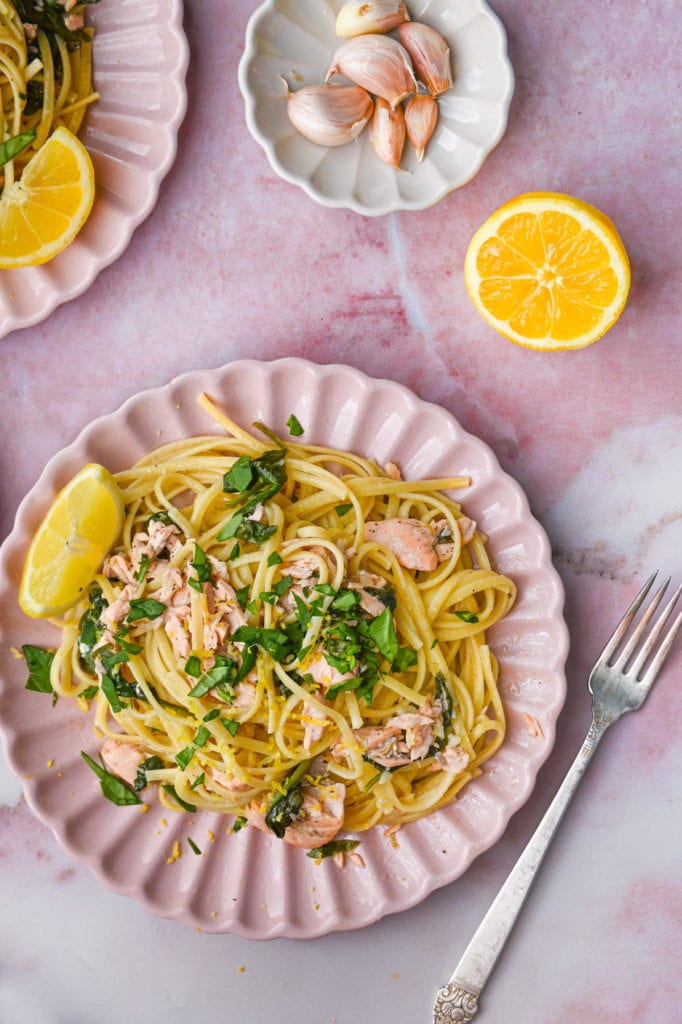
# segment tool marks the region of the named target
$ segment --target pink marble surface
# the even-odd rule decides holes
[[[527,806],[514,818],[504,838],[458,881],[413,910],[358,933],[333,935],[313,943],[255,945],[230,936],[208,937],[149,917],[136,906],[103,890],[59,850],[48,832],[31,818],[4,766],[0,770],[6,806],[0,809],[0,903],[2,908],[1,1024],[111,1024],[125,1018],[164,1022],[200,1012],[204,1018],[289,1024],[348,1024],[369,1019],[400,1024],[429,1019],[433,993],[444,982],[561,779],[590,720],[585,674],[640,577],[657,565],[682,579],[681,464],[679,246],[672,227],[680,189],[680,134],[672,103],[678,84],[675,5],[663,0],[642,5],[576,0],[569,9],[532,0],[494,0],[507,31],[517,80],[508,133],[475,180],[428,212],[371,220],[313,205],[300,191],[276,178],[244,126],[235,73],[253,0],[194,0],[185,13],[192,51],[189,112],[180,136],[180,152],[153,215],[136,233],[128,252],[79,299],[59,309],[47,322],[1,341],[0,466],[3,483],[0,536],[9,530],[16,506],[47,460],[97,414],[113,410],[130,394],[191,368],[219,365],[233,358],[301,355],[322,362],[345,361],[373,375],[394,378],[454,412],[464,427],[485,439],[521,484],[549,533],[567,590],[567,619],[572,635],[567,706],[560,720],[557,745]],[[680,828],[672,809],[680,762],[680,649],[644,709],[609,734],[552,849],[513,939],[486,992],[481,1020],[499,1024],[672,1023],[679,1020]],[[618,325],[597,345],[574,354],[540,355],[513,347],[484,326],[469,305],[460,271],[471,233],[502,200],[538,187],[571,192],[595,204],[616,220],[634,266],[631,299]]]

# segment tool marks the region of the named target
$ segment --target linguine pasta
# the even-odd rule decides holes
[[[126,506],[122,544],[105,562],[86,598],[59,621],[63,636],[51,665],[51,683],[57,695],[95,702],[95,725],[106,739],[102,752],[105,769],[141,792],[158,782],[160,801],[174,810],[202,808],[227,814],[315,852],[338,849],[333,840],[341,828],[360,832],[378,824],[407,823],[449,803],[503,742],[505,725],[498,687],[498,664],[486,641],[486,631],[508,611],[515,597],[514,583],[491,568],[483,536],[444,491],[468,485],[468,477],[405,482],[392,464],[385,469],[355,454],[269,435],[262,441],[239,427],[202,395],[199,403],[226,431],[226,436],[195,437],[164,445],[115,477]]]

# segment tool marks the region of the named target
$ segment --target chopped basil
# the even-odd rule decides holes
[[[247,584],[236,591],[236,595],[237,601],[240,607],[243,611],[247,606],[250,589],[250,585]]]
[[[195,747],[191,745],[184,748],[175,755],[175,760],[180,767],[185,770],[193,758],[195,751]]]
[[[341,517],[348,513],[353,507],[353,503],[346,503],[335,506],[335,511],[337,515]]]
[[[363,681],[359,676],[348,679],[329,688],[326,695],[329,700],[333,700],[339,692],[352,691],[359,689],[363,683]]]
[[[287,636],[278,630],[272,629],[247,626],[241,626],[236,630],[231,639],[233,643],[243,642],[249,647],[259,646],[264,650],[276,661],[281,662],[285,656],[292,654],[290,642]]]
[[[226,729],[233,737],[237,734],[240,724],[239,722],[231,719],[221,718],[221,722]]]
[[[181,807],[186,811],[192,813],[196,812],[196,806],[186,802],[178,795],[175,789],[171,784],[163,783],[162,787],[178,804]]]
[[[89,37],[84,29],[68,29],[67,24],[68,13],[63,5],[53,2],[38,5],[35,0],[12,0],[12,4],[16,9],[22,22],[31,23],[43,29],[52,48],[56,45],[53,36],[59,36],[68,43],[87,42]],[[83,0],[84,3],[96,3],[100,0]]]
[[[357,606],[361,599],[359,593],[353,590],[340,590],[332,602],[330,607],[334,611],[348,611]]]
[[[289,417],[286,424],[289,430],[290,435],[298,437],[304,435],[304,430],[296,416],[292,413]]]
[[[200,775],[190,784],[189,789],[194,790],[198,788],[199,786],[205,782],[205,772],[202,771]]]
[[[229,685],[237,679],[238,667],[236,660],[227,656],[217,655],[215,659],[215,663],[189,692],[188,696],[195,697],[202,697],[215,687]]]
[[[78,697],[83,699],[90,700],[94,698],[97,694],[99,690],[99,686],[95,685],[87,688],[79,693]]]
[[[131,642],[126,639],[125,631],[122,629],[115,634],[115,640],[122,650],[129,654],[138,654],[143,650],[142,646]]]
[[[387,607],[380,615],[373,619],[368,628],[368,634],[380,652],[389,663],[393,663],[398,654],[399,647],[391,609]]]
[[[241,506],[224,525],[217,534],[218,542],[234,537],[239,537],[255,544],[261,544],[276,531],[276,527],[256,522],[248,518],[255,510],[259,504],[263,504],[281,490],[287,480],[285,464],[285,449],[265,451],[259,458],[252,460],[243,457],[237,461],[229,472],[224,475],[223,488],[226,493],[237,493],[241,495],[232,504]],[[238,464],[239,469],[235,475]]]
[[[211,733],[206,727],[202,725],[199,728],[193,741],[194,747],[203,747],[210,737]]]
[[[184,672],[195,678],[199,678],[201,674],[201,661],[197,655],[191,655],[185,665]]]
[[[201,855],[202,852],[190,837],[187,837],[187,842],[193,852],[197,855]]]
[[[140,566],[135,578],[138,583],[141,583],[145,580],[150,560],[147,555],[142,555],[140,562]]]
[[[200,583],[210,582],[211,578],[211,567],[208,557],[201,547],[195,541],[195,547],[194,558],[190,563],[191,567],[196,571],[196,582]]]
[[[442,672],[438,672],[436,676],[436,696],[440,704],[444,730],[447,733],[451,726],[453,713],[453,700],[445,678]]]
[[[152,620],[157,618],[166,611],[166,605],[154,599],[149,598],[147,599],[132,599],[130,602],[130,610],[126,618],[126,623],[131,623],[146,618]]]
[[[246,818],[242,816],[236,817],[232,827],[232,832],[236,833],[242,830],[248,823]]]
[[[477,614],[467,611],[455,611],[455,616],[459,618],[463,621],[467,623],[478,623],[479,619]]]
[[[351,851],[357,848],[361,843],[357,840],[333,840],[320,847],[309,850],[306,855],[312,859],[321,860],[331,857],[338,853],[342,853]]]
[[[322,583],[314,585],[312,589],[317,592],[325,596],[335,597],[336,591],[331,585]]]
[[[102,613],[107,606],[107,602],[104,598],[100,587],[96,584],[91,584],[88,594],[90,605],[81,618],[79,624],[78,648],[80,660],[86,671],[91,675],[96,675],[94,660],[93,650],[101,637],[104,627],[100,620]]]
[[[229,560],[232,561],[239,557],[240,551],[240,545],[238,541],[234,545],[229,556]]]
[[[205,722],[209,722],[213,720],[220,715],[220,711],[218,708],[214,708],[205,715],[204,715],[202,720]]]
[[[113,677],[107,674],[103,674],[101,681],[101,689],[110,705],[113,713],[117,713],[127,706],[125,703],[120,700],[115,681]]]
[[[268,557],[267,562],[268,567],[275,566],[273,565],[281,564],[283,561],[282,557],[274,550]]]
[[[437,645],[438,647],[439,642],[438,638],[434,638],[434,639],[431,644],[431,647],[432,651]]]
[[[294,600],[296,607],[301,628],[306,631],[310,623],[311,617],[310,611],[307,604],[303,601],[297,593],[294,593]]]
[[[134,783],[134,788],[136,792],[143,790],[148,784],[146,772],[149,770],[158,770],[164,768],[164,762],[159,756],[153,755],[142,762],[139,767]]]
[[[223,490],[228,493],[243,493],[249,490],[254,481],[255,473],[251,459],[246,456],[242,456],[237,459],[229,471],[224,474],[223,483]]]
[[[394,611],[397,603],[395,589],[388,584],[386,587],[378,588],[367,586],[363,588],[366,592],[376,597],[388,608],[392,611]]]
[[[0,168],[25,150],[36,138],[36,128],[32,128],[27,131],[12,137],[0,143]]]
[[[135,792],[117,777],[111,774],[98,764],[85,752],[81,750],[81,756],[96,775],[100,781],[100,787],[104,796],[116,805],[121,806],[138,804],[142,802]]]
[[[34,692],[53,693],[53,688],[50,681],[50,669],[53,661],[54,653],[45,649],[24,643],[22,650],[29,672],[25,688]]]
[[[415,651],[410,648],[404,647],[399,649],[391,665],[392,669],[398,672],[403,672],[416,664],[418,659]]]
[[[268,604],[273,605],[277,602],[278,595],[273,591],[268,592],[261,592],[258,599]]]
[[[265,822],[268,828],[279,838],[283,838],[286,829],[292,822],[294,817],[300,809],[303,801],[302,785],[303,779],[314,759],[310,758],[299,763],[284,780],[271,800],[265,815]]]

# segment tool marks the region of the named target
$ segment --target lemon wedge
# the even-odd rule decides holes
[[[551,192],[536,192],[518,196],[494,212],[472,238],[465,259],[465,283],[474,306],[492,327],[512,342],[535,350],[554,351],[582,348],[598,340],[617,320],[626,302],[630,284],[630,269],[626,250],[612,221],[596,208],[574,197]]]
[[[32,540],[27,556],[19,589],[19,604],[24,613],[33,618],[42,618],[60,614],[76,603],[81,597],[121,532],[124,518],[124,502],[120,491],[110,472],[99,464],[88,464],[59,492]]]
[[[59,127],[47,140],[25,167],[21,178],[10,186],[0,200],[0,268],[9,269],[37,265],[47,262],[60,252],[72,241],[87,219],[93,203],[95,190],[93,165],[88,152],[79,140],[64,127]]]

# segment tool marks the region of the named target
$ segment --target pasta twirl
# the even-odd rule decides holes
[[[226,430],[226,436],[195,437],[162,446],[116,476],[127,510],[121,545],[105,562],[86,599],[59,621],[64,635],[51,665],[51,684],[58,695],[96,701],[96,725],[107,738],[102,754],[108,770],[139,789],[160,782],[160,800],[176,810],[185,805],[223,812],[299,846],[318,851],[328,848],[342,828],[362,832],[378,823],[406,823],[449,803],[501,744],[506,724],[497,686],[498,666],[485,633],[513,605],[515,584],[491,568],[482,534],[443,491],[467,485],[466,477],[410,482],[356,454],[273,437],[261,441],[237,426],[202,395],[200,403]]]

